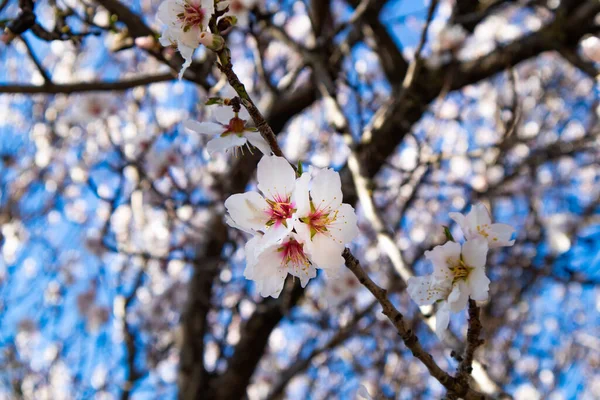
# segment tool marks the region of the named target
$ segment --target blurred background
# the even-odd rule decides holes
[[[231,194],[253,188],[258,155],[207,154],[207,138],[184,130],[182,121],[207,119],[207,98],[232,95],[214,64],[214,55],[200,47],[182,81],[175,79],[183,60],[174,50],[155,43],[162,28],[156,17],[159,0],[0,0],[0,61],[0,399],[352,399],[367,395],[377,399],[442,399],[446,391],[408,351],[371,296],[349,272],[333,282],[321,273],[302,291],[290,280],[280,299],[262,299],[243,274],[245,234],[223,224],[223,201]],[[479,200],[491,210],[495,220],[517,228],[516,245],[489,253],[490,300],[481,308],[484,344],[477,352],[473,386],[495,398],[534,399],[600,399],[600,152],[599,125],[600,5],[597,0],[295,0],[233,0],[239,23],[226,37],[236,71],[274,129],[287,158],[308,168],[333,167],[343,176],[344,200],[357,208],[361,235],[350,247],[374,281],[388,289],[391,298],[441,367],[453,374],[458,362],[450,355],[465,346],[466,313],[452,315],[450,341],[440,342],[408,295],[402,273],[425,274],[432,272],[422,253],[444,242],[443,225],[462,238],[447,213],[466,211]],[[366,179],[359,188],[348,167],[348,157],[356,157]],[[334,106],[338,104],[350,126],[344,138]],[[357,190],[363,189],[372,205],[358,200]],[[368,211],[374,204],[379,224]]]

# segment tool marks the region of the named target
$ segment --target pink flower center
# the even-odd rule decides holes
[[[198,27],[203,28],[203,24],[206,13],[206,11],[202,8],[200,4],[196,4],[188,0],[185,3],[184,8],[184,12],[179,14],[177,16],[182,24],[185,32],[186,31],[193,27]]]
[[[269,199],[266,200],[270,207],[271,208],[267,211],[270,217],[269,221],[267,222],[267,226],[271,226],[273,225],[277,226],[280,224],[287,226],[286,220],[290,218],[296,210],[295,205],[291,200],[289,196],[284,197],[276,195],[273,200]]]
[[[290,240],[282,244],[283,245],[277,249],[281,254],[284,266],[290,264],[298,266],[309,266],[310,262],[308,258],[303,249],[303,245],[294,239],[290,239]]]
[[[338,211],[331,212],[330,208],[316,209],[311,199],[310,206],[311,210],[308,216],[300,219],[301,221],[309,226],[311,235],[311,239],[318,233],[322,234],[326,234],[328,231],[328,227],[337,220]]]

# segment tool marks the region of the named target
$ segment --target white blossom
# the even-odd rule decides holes
[[[263,238],[259,235],[255,236],[247,242],[245,249],[247,257],[247,264],[244,273],[245,277],[256,282],[258,290],[263,297],[271,296],[278,297],[282,290],[288,273],[300,279],[301,284],[304,288],[310,279],[316,277],[316,269],[305,250],[303,240],[296,234],[291,232],[279,243],[274,243],[264,248],[261,242]]]
[[[594,62],[600,62],[600,39],[596,36],[590,36],[581,41],[581,45],[584,55]]]
[[[208,29],[208,23],[212,14],[214,13],[214,5],[213,0],[165,0],[160,6],[158,12],[158,20],[167,26],[160,38],[160,43],[164,46],[176,46],[185,61],[179,74],[179,78],[181,79],[185,71],[191,64],[194,51],[200,44],[200,34]]]
[[[467,33],[464,28],[460,25],[445,25],[438,33],[437,41],[433,44],[434,51],[440,52],[443,51],[453,51],[460,47],[463,43],[467,37]]]
[[[455,242],[450,241],[443,245],[437,246],[431,251],[425,252],[425,256],[433,265],[434,269],[433,274],[420,277],[411,277],[408,281],[408,293],[415,302],[420,305],[431,305],[437,302],[442,302],[436,316],[436,334],[443,340],[449,322],[450,312],[458,312],[465,308],[469,298],[478,301],[487,301],[490,281],[485,273],[485,266],[488,249],[487,241],[483,238],[478,237],[461,245]]]
[[[295,197],[297,210],[297,218],[294,224],[295,230],[306,243],[308,251],[315,262],[322,268],[335,273],[345,262],[341,255],[346,244],[350,242],[358,235],[357,220],[353,207],[342,203],[342,193],[339,173],[330,169],[324,169],[317,172],[311,182],[309,173],[304,173],[297,181]]]
[[[152,147],[146,154],[145,158],[146,174],[152,179],[159,179],[167,175],[171,167],[177,167],[183,165],[183,159],[177,147],[173,143],[169,147],[165,148]]]
[[[354,239],[358,233],[355,214],[352,207],[342,203],[341,181],[337,172],[328,169],[319,171],[311,183],[308,172],[296,180],[296,172],[284,158],[275,156],[264,156],[258,164],[258,188],[262,195],[256,192],[231,195],[224,203],[227,210],[226,222],[231,226],[253,235],[245,247],[247,265],[244,276],[256,282],[258,290],[262,296],[279,296],[288,273],[299,278],[303,287],[316,275],[316,269],[321,268],[331,272],[337,273],[344,262],[342,255],[345,244]]]
[[[86,124],[98,119],[104,119],[118,112],[118,108],[114,94],[110,93],[91,93],[75,97],[75,98],[72,104],[69,120],[74,123]]]
[[[225,151],[231,148],[235,148],[252,145],[260,150],[263,154],[267,155],[271,154],[270,146],[255,128],[248,126],[250,120],[250,116],[246,109],[242,108],[239,113],[235,113],[231,107],[225,106],[214,106],[213,109],[213,117],[216,122],[198,122],[189,120],[184,123],[185,128],[195,133],[215,136],[207,143],[207,150],[210,154],[221,151]]]
[[[279,243],[284,237],[290,233],[294,225],[296,208],[292,198],[296,183],[296,172],[284,158],[275,156],[264,156],[258,164],[257,171],[258,189],[263,195],[256,192],[248,192],[241,194],[234,194],[225,201],[225,206],[233,223],[243,230],[260,232],[264,234],[261,243],[263,247],[267,247],[275,243]]]
[[[461,228],[466,239],[470,240],[478,237],[482,237],[486,239],[490,248],[494,248],[513,245],[516,240],[510,240],[515,230],[514,228],[509,225],[500,223],[492,223],[490,213],[483,204],[479,203],[474,205],[470,211],[466,216],[462,214],[453,212],[449,214],[450,218],[457,222]]]

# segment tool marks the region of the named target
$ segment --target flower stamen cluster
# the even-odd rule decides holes
[[[182,26],[184,32],[188,32],[192,27],[197,26],[202,28],[205,22],[206,18],[206,14],[207,10],[203,8],[200,4],[195,4],[188,0],[184,3],[184,11],[178,14],[177,15]]]

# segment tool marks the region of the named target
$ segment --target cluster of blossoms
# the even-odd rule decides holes
[[[209,22],[211,17],[215,12],[215,0],[166,0],[160,6],[158,12],[158,20],[166,26],[160,38],[160,43],[164,46],[171,46],[176,47],[185,61],[179,74],[180,80],[187,68],[191,65],[193,53],[201,44],[217,51],[225,45],[223,38],[209,32]],[[247,25],[248,17],[248,11],[253,7],[256,0],[222,0],[216,3],[218,11],[222,12],[229,11],[233,16],[227,16],[227,26],[231,28],[236,22]]]
[[[319,170],[313,176],[305,171],[299,178],[291,166],[284,158],[275,156],[264,156],[259,162],[257,171],[258,189],[262,194],[253,192],[232,195],[225,202],[228,224],[253,235],[245,247],[247,261],[244,276],[256,282],[258,290],[263,297],[278,297],[283,288],[288,273],[299,278],[303,288],[316,274],[316,268],[320,268],[335,276],[345,262],[342,256],[345,245],[353,240],[358,234],[357,221],[354,210],[350,205],[342,203],[341,179],[338,173],[330,169]]]
[[[441,303],[436,315],[436,333],[440,339],[444,339],[449,322],[451,312],[458,312],[466,307],[469,297],[476,301],[487,301],[490,281],[485,273],[485,267],[488,249],[506,246],[511,246],[515,243],[511,238],[515,229],[506,224],[492,223],[488,210],[481,204],[476,204],[466,216],[459,213],[448,214],[461,228],[465,237],[466,241],[462,246],[454,241],[450,241],[425,253],[425,257],[433,264],[433,274],[420,277],[413,277],[408,280],[408,293],[415,302],[420,305],[431,305],[437,302]]]

